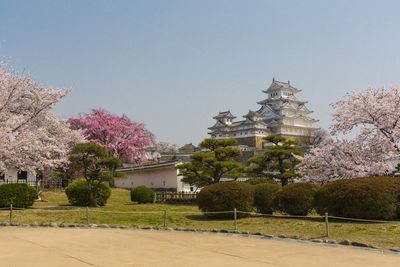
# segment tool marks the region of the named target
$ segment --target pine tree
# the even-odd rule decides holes
[[[245,166],[235,160],[236,157],[240,157],[242,154],[240,150],[234,147],[238,142],[234,139],[230,139],[206,139],[200,143],[201,151],[193,154],[191,157],[190,162],[184,163],[178,166],[180,173],[184,177],[182,181],[189,184],[197,187],[197,188],[220,182],[222,178],[229,178],[236,179],[241,176],[242,176],[245,169]]]
[[[295,168],[296,170],[296,165],[300,163],[300,161],[296,156],[302,155],[303,153],[298,147],[298,142],[286,138],[280,135],[271,135],[265,138],[265,140],[272,144],[267,148],[263,154],[250,158],[249,161],[251,168],[251,173],[256,176],[261,176],[272,179],[280,179],[282,186],[287,185],[291,179],[293,179],[296,175]]]

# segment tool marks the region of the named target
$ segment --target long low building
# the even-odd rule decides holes
[[[153,189],[157,191],[184,192],[191,192],[195,189],[189,185],[182,182],[183,177],[179,175],[179,171],[176,167],[181,163],[178,161],[168,161],[164,162],[155,163],[138,166],[122,167],[115,170],[123,176],[114,178],[114,187],[130,189],[140,186],[145,186]]]
[[[27,183],[33,185],[37,184],[36,183],[37,177],[35,173],[33,173],[17,169],[18,168],[11,168],[1,172],[0,173],[0,184],[9,183]]]

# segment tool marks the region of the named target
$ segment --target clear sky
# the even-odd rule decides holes
[[[220,111],[230,109],[234,115],[241,117],[250,109],[258,109],[256,102],[265,98],[261,90],[269,86],[273,77],[285,81],[290,80],[291,84],[303,90],[300,97],[309,101],[309,107],[316,112],[312,115],[321,121],[319,126],[326,129],[330,123],[330,103],[341,97],[349,90],[358,90],[371,86],[387,86],[400,84],[400,1],[325,1],[321,0],[313,1],[198,0],[130,1],[87,1],[83,0],[47,1],[14,1],[0,0],[0,58],[19,71],[30,73],[36,80],[57,87],[73,86],[74,90],[57,108],[56,112],[65,118],[87,112],[92,108],[102,107],[116,114],[127,113],[134,121],[143,122],[161,140],[182,144],[191,142],[197,143],[207,135],[207,128],[213,124],[212,117]]]

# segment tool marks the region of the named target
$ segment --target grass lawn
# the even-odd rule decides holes
[[[233,220],[214,220],[203,217],[195,205],[142,204],[135,204],[130,201],[129,191],[121,189],[113,189],[111,197],[105,207],[97,208],[90,208],[90,223],[129,226],[135,225],[142,226],[163,226],[163,212],[167,209],[167,223],[169,227],[199,228],[208,229],[233,229]],[[13,211],[13,222],[24,223],[30,223],[34,222],[41,223],[55,222],[60,223],[86,223],[86,209],[70,206],[64,192],[43,192],[42,197],[43,201],[35,203],[32,209]],[[391,247],[400,246],[400,222],[386,223],[353,223],[333,221],[329,222],[330,230],[330,239],[340,240],[347,239],[371,244],[382,247]],[[268,218],[255,217],[238,219],[238,231],[260,232],[265,234],[295,236],[308,239],[319,238],[324,238],[325,226],[323,220],[309,220],[278,218]],[[8,221],[9,211],[0,211],[0,221]],[[128,212],[144,212],[132,214]]]

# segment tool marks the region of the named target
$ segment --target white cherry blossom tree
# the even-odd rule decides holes
[[[67,123],[56,116],[53,111],[54,106],[65,96],[69,93],[69,90],[60,90],[39,84],[27,75],[19,75],[8,70],[4,65],[0,65],[0,172],[8,168],[16,168],[33,172],[47,168],[54,168],[67,161],[69,152],[73,144],[82,140],[81,133],[70,129]]]
[[[303,180],[318,182],[323,183],[335,179],[350,178],[374,175],[388,175],[393,174],[398,171],[395,162],[400,159],[400,87],[395,86],[388,88],[369,88],[361,92],[353,92],[348,94],[342,99],[332,104],[334,109],[333,116],[334,122],[331,128],[331,133],[332,137],[328,139],[321,145],[312,149],[303,159],[302,169],[305,174]],[[345,138],[348,134],[356,132],[356,137],[352,139]]]

